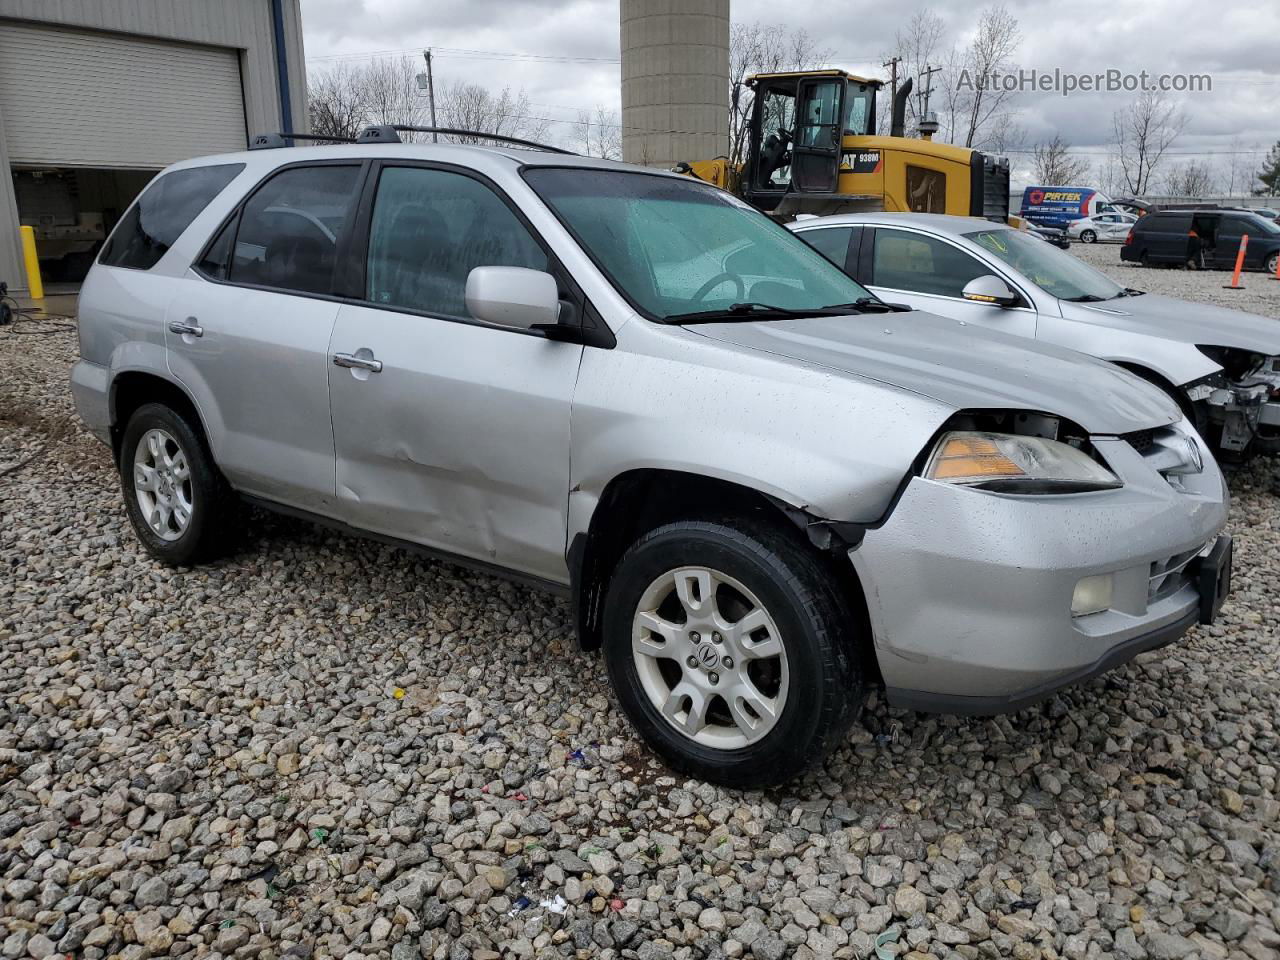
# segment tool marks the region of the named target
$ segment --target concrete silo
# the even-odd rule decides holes
[[[623,158],[630,162],[668,168],[677,162],[709,159],[728,152],[730,0],[620,0],[621,27]]]

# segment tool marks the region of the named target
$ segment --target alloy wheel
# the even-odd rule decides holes
[[[135,448],[133,462],[133,483],[135,495],[143,518],[152,532],[165,541],[178,540],[189,528],[194,508],[190,467],[185,453],[171,433],[154,427],[143,434]]]
[[[785,645],[773,618],[758,598],[739,581],[707,566],[686,566],[666,572],[653,581],[640,598],[633,620],[632,653],[640,684],[653,707],[682,735],[704,746],[726,750],[742,748],[760,740],[775,726],[785,707],[788,693],[788,669]]]

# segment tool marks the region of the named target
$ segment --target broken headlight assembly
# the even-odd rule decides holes
[[[1118,488],[1123,484],[1115,475],[1082,450],[1063,442],[1042,437],[979,431],[950,431],[940,438],[928,460],[923,475],[928,479],[996,492],[1019,494],[1074,493]]]

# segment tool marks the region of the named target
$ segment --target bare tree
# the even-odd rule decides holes
[[[440,126],[535,140],[544,138],[549,124],[547,120],[531,115],[528,97],[523,91],[513,94],[507,86],[497,96],[479,84],[456,82],[439,90],[437,97],[437,115]],[[459,136],[452,138],[460,142],[484,142],[484,136]]]
[[[781,32],[772,24],[738,24],[731,25],[730,44],[730,62],[731,102],[729,122],[729,161],[733,167],[742,163],[749,148],[749,131],[753,101],[752,91],[744,83],[751,74],[815,68],[826,62],[832,54],[829,50],[818,47],[817,43],[803,28],[787,33]]]
[[[1215,186],[1213,173],[1207,161],[1192,160],[1172,169],[1166,180],[1166,190],[1171,196],[1195,198],[1202,198],[1214,191]]]
[[[576,144],[584,155],[609,159],[621,159],[621,129],[616,111],[611,110],[598,103],[593,111],[583,110],[578,111],[578,118],[575,128],[574,138]]]
[[[1034,147],[1032,159],[1036,183],[1048,185],[1069,185],[1085,179],[1089,170],[1087,161],[1070,153],[1070,145],[1063,140],[1060,135],[1055,134],[1053,138],[1045,143],[1038,144]]]
[[[424,125],[428,117],[427,100],[420,90],[416,78],[420,68],[418,61],[408,56],[393,58],[380,58],[372,60],[363,66],[358,78],[366,115],[370,123],[383,124]]]
[[[340,62],[327,70],[311,74],[308,79],[308,108],[311,132],[316,135],[343,138],[352,138],[367,124],[367,120],[360,72],[349,64]]]
[[[965,52],[965,67],[971,80],[964,147],[982,146],[992,125],[998,125],[1002,119],[1007,119],[1009,102],[1015,91],[990,82],[994,73],[1009,71],[1021,38],[1018,22],[1002,4],[984,8],[980,16],[977,33]]]
[[[914,14],[904,28],[895,32],[893,50],[883,55],[886,61],[895,57],[900,60],[900,76],[915,78],[915,92],[906,104],[906,126],[908,135],[913,135],[922,119],[923,95],[924,86],[922,74],[929,66],[939,66],[939,46],[946,29],[945,22],[932,9],[926,8]],[[884,136],[889,133],[892,114],[891,102],[879,109],[877,119],[877,132]],[[938,89],[940,75],[935,75],[933,82],[934,92],[941,93]]]
[[[1131,105],[1113,115],[1113,126],[1119,161],[1125,188],[1137,197],[1152,189],[1155,175],[1165,157],[1167,150],[1184,129],[1187,121],[1186,115],[1162,91],[1143,91]]]

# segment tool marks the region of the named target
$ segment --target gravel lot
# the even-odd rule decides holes
[[[0,334],[0,474],[0,503],[0,956],[452,957],[849,957],[974,958],[1275,958],[1280,955],[1280,800],[1276,796],[1280,749],[1280,513],[1269,462],[1232,475],[1237,588],[1220,624],[1024,713],[997,719],[935,718],[873,706],[824,768],[779,794],[740,794],[673,778],[652,761],[613,706],[600,659],[576,652],[565,604],[519,587],[291,521],[258,516],[243,551],[217,566],[174,572],[145,559],[127,527],[108,453],[75,426],[65,385],[75,337]],[[1224,275],[1123,268],[1113,246],[1081,250],[1131,286],[1205,295],[1280,316],[1280,285],[1252,275],[1244,295],[1218,290]]]

